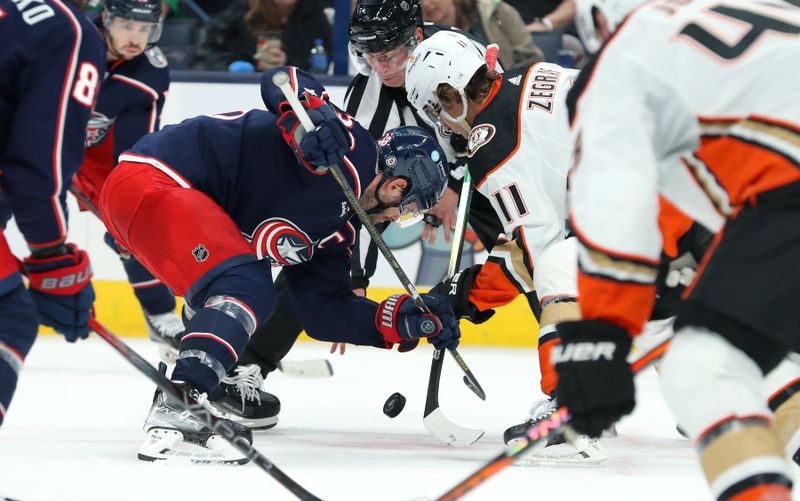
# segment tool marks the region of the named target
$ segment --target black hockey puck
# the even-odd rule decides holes
[[[406,398],[401,394],[399,392],[395,392],[387,399],[383,407],[383,413],[391,418],[398,416],[404,407],[406,402]]]

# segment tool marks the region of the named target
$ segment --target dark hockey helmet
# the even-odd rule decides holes
[[[105,0],[104,10],[105,12],[104,21],[104,25],[107,30],[111,29],[112,24],[115,19],[144,22],[151,24],[148,40],[149,45],[155,44],[159,39],[162,31],[161,10],[161,0]]]
[[[401,216],[397,222],[402,227],[409,226],[421,220],[425,212],[434,207],[444,194],[447,187],[448,166],[444,152],[430,133],[424,129],[416,126],[401,126],[387,132],[377,143],[379,150],[379,166],[383,171],[385,180],[401,176],[408,181],[409,185],[399,206]]]
[[[420,4],[420,0],[359,0],[354,9],[349,28],[349,42],[358,55],[388,51],[399,47],[414,39],[417,27],[421,27],[423,23]]]

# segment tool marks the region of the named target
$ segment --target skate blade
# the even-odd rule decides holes
[[[272,428],[278,424],[278,415],[274,416],[257,419],[243,417],[237,414],[232,413],[229,409],[212,401],[208,401],[211,405],[218,413],[220,418],[228,419],[237,423],[245,426],[254,431],[261,431]]]
[[[517,466],[557,466],[580,467],[593,467],[602,466],[608,461],[608,455],[604,448],[596,441],[582,436],[575,440],[575,444],[563,443],[533,450],[515,461]]]
[[[225,418],[229,419],[245,426],[254,431],[261,431],[273,428],[278,424],[278,416],[259,419],[251,419],[243,418],[230,414],[226,414]]]
[[[173,429],[153,428],[147,432],[146,440],[138,450],[138,459],[145,461],[163,461],[171,463],[231,464],[244,464],[251,460],[219,436],[213,436],[203,445],[185,440],[181,432]]]

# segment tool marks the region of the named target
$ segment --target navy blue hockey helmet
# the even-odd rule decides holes
[[[354,8],[349,28],[349,41],[358,54],[385,52],[402,46],[415,37],[416,27],[421,27],[423,23],[420,0],[359,0]]]
[[[115,19],[148,23],[151,25],[148,38],[148,45],[154,45],[159,39],[162,31],[161,10],[161,0],[105,0],[104,9],[105,13],[104,20],[104,26],[107,30],[111,29],[112,24]]]
[[[378,168],[384,172],[384,179],[399,177],[405,178],[409,185],[399,206],[400,218],[396,222],[403,227],[409,226],[421,220],[425,212],[435,206],[444,194],[447,187],[448,165],[444,152],[430,133],[421,127],[413,126],[401,126],[389,131],[377,142],[379,158]]]

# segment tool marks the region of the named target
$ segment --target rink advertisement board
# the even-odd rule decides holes
[[[146,330],[140,308],[127,281],[119,259],[103,241],[105,229],[100,221],[87,212],[79,212],[73,196],[69,196],[69,239],[88,251],[91,258],[97,295],[96,308],[99,319],[115,332],[125,336],[146,336]],[[197,74],[176,71],[168,96],[162,117],[162,125],[173,124],[198,115],[211,115],[238,110],[263,109],[258,80],[255,75],[223,77],[205,73]],[[433,245],[421,239],[422,223],[406,229],[392,226],[383,234],[387,244],[392,249],[407,275],[424,291],[444,277],[451,249],[440,235]],[[463,343],[502,346],[535,346],[538,327],[523,296],[500,310],[491,320],[481,325],[462,322]],[[371,281],[368,297],[380,301],[393,292],[401,292],[399,281],[383,258],[379,255],[377,270]],[[460,267],[466,267],[485,261],[486,253],[473,232],[468,230]],[[11,249],[22,258],[27,251],[23,240],[12,220],[6,233]],[[345,94],[347,80],[333,79],[325,84],[334,103],[341,104]],[[367,231],[362,231],[362,241],[368,241]]]

